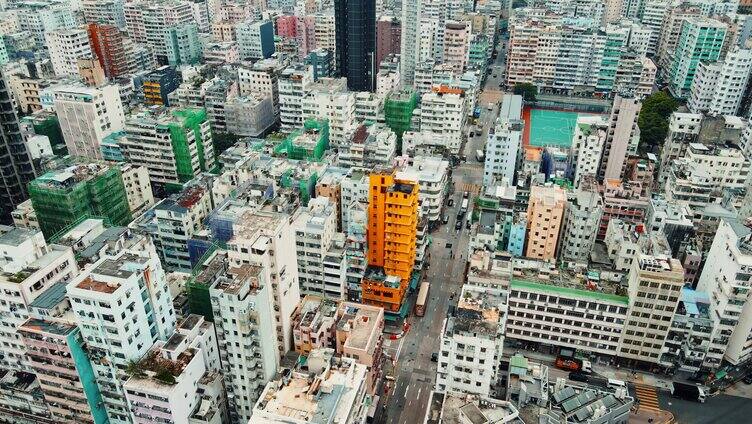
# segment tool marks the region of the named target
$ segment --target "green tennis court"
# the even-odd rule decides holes
[[[530,145],[540,147],[549,146],[570,147],[572,138],[578,115],[578,112],[573,112],[539,109],[531,109],[529,119]]]

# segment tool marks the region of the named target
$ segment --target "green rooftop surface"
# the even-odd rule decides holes
[[[529,289],[574,296],[591,298],[603,301],[608,301],[620,303],[628,305],[628,297],[588,290],[557,286],[552,284],[543,284],[522,280],[513,279],[511,282],[511,288],[520,287]]]
[[[510,368],[512,367],[523,368],[527,369],[528,365],[528,359],[521,355],[515,355],[510,358],[510,365],[509,363]]]
[[[570,147],[577,122],[578,115],[593,115],[588,113],[583,113],[543,109],[530,109],[530,145],[540,147],[550,146],[563,147]]]

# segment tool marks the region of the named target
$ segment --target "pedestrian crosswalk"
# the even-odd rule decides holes
[[[660,410],[657,393],[654,387],[646,385],[640,384],[635,384],[635,392],[636,396],[640,403],[640,409],[644,409],[656,411]]]
[[[476,184],[464,183],[463,184],[459,184],[459,191],[462,192],[468,191],[471,195],[478,195],[480,192],[481,186]]]

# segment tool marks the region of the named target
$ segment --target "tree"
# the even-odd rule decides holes
[[[529,83],[519,83],[514,85],[513,92],[516,95],[522,95],[525,101],[532,102],[536,101],[536,96],[538,91],[537,86]]]
[[[655,93],[648,97],[643,101],[641,110],[638,119],[638,124],[640,131],[640,150],[645,151],[649,151],[661,146],[667,135],[670,115],[678,108],[679,102],[667,93],[661,91]]]

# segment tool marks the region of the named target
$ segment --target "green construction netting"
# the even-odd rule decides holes
[[[316,161],[320,161],[329,147],[329,126],[327,120],[317,120],[309,119],[304,122],[303,128],[294,131],[278,144],[274,148],[274,155],[285,155],[290,159],[297,160]],[[307,144],[295,143],[305,137],[309,140]],[[316,140],[315,144],[310,142],[311,137]]]
[[[101,216],[106,217],[112,225],[125,225],[130,222],[132,218],[121,174],[119,169],[112,167],[100,175],[78,183],[70,187],[57,187],[47,183],[45,176],[39,178],[31,182],[28,187],[29,195],[43,234],[48,238],[52,237],[73,223],[87,216]]]

